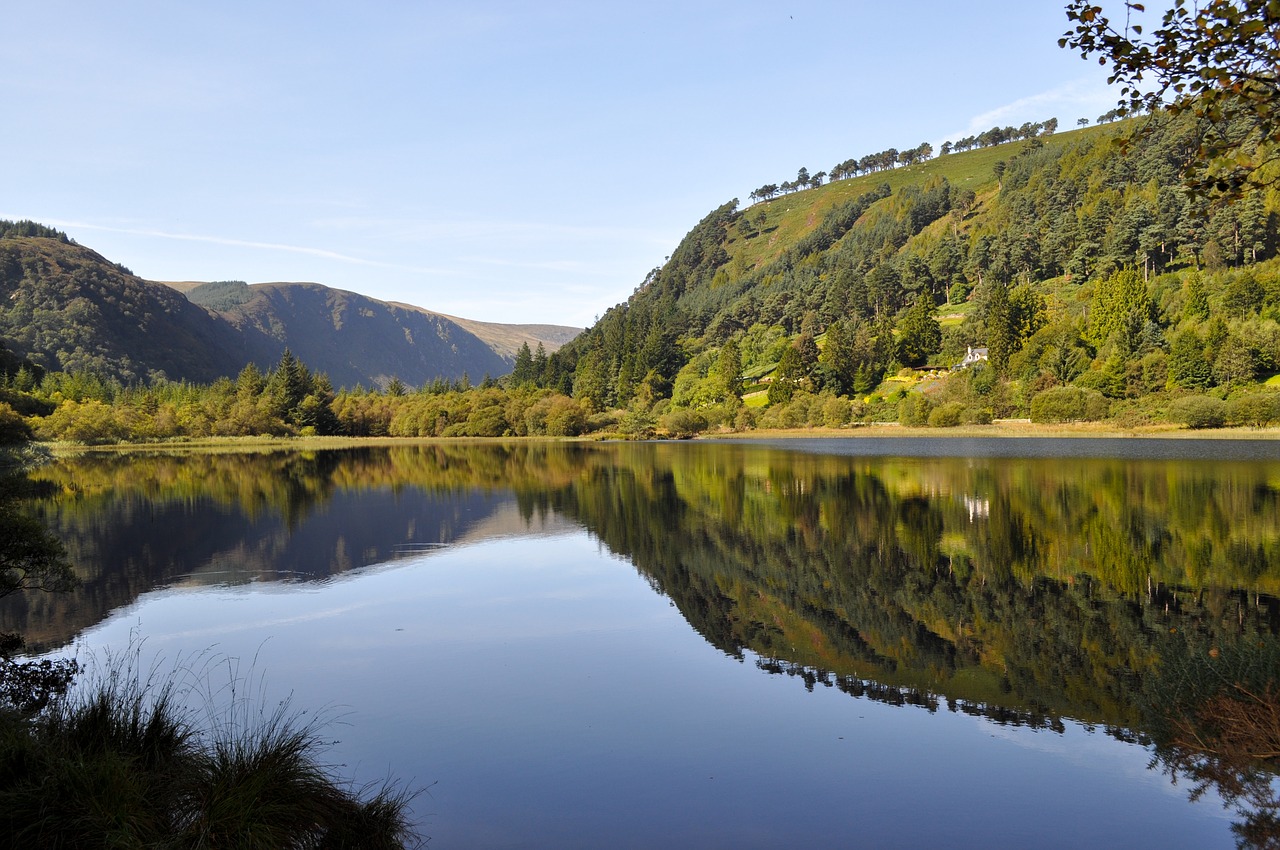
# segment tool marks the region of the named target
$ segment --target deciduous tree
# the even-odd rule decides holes
[[[1096,57],[1100,64],[1112,66],[1109,81],[1122,87],[1118,114],[1165,109],[1176,115],[1187,111],[1208,124],[1187,177],[1190,188],[1236,197],[1251,183],[1274,181],[1275,175],[1263,176],[1262,167],[1280,157],[1280,7],[1274,0],[1204,0],[1193,4],[1178,0],[1163,14],[1159,27],[1147,35],[1141,22],[1145,9],[1142,3],[1114,4],[1123,9],[1124,21],[1113,21],[1094,0],[1070,0],[1066,7],[1067,18],[1074,26],[1058,40],[1061,47],[1078,50],[1083,58]]]

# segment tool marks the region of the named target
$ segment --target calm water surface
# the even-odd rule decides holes
[[[1280,444],[1259,442],[844,440],[772,444],[434,445],[303,453],[83,455],[37,471],[41,495],[26,504],[63,538],[86,584],[74,594],[9,601],[0,611],[0,630],[19,630],[41,651],[89,655],[142,642],[147,657],[232,659],[261,682],[262,698],[328,711],[335,763],[362,783],[394,775],[428,788],[415,807],[432,847],[1083,847],[1234,847],[1233,826],[1258,822],[1259,807],[1224,807],[1212,781],[1204,799],[1188,801],[1194,777],[1169,778],[1176,754],[1154,746],[1168,733],[1168,706],[1188,704],[1188,685],[1239,667],[1274,669],[1280,624]]]

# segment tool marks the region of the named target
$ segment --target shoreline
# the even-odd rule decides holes
[[[1280,427],[1228,427],[1212,429],[1190,429],[1176,425],[1159,425],[1125,429],[1101,423],[1055,424],[1038,424],[1025,420],[998,420],[990,425],[976,425],[939,428],[902,426],[895,423],[880,423],[839,428],[819,427],[771,430],[756,429],[739,432],[703,433],[697,439],[803,439],[807,437],[928,438],[998,438],[1005,439],[1056,438],[1205,440],[1280,440]]]
[[[693,439],[700,441],[734,440],[747,441],[825,439],[963,439],[984,438],[1018,440],[1027,439],[1104,439],[1121,441],[1137,439],[1235,441],[1280,441],[1280,427],[1234,427],[1211,429],[1191,429],[1171,424],[1124,429],[1102,423],[1038,424],[1025,420],[998,420],[992,424],[938,428],[902,426],[892,422],[834,428],[812,427],[790,429],[704,432]],[[489,445],[531,442],[585,443],[627,439],[614,434],[603,433],[576,437],[357,437],[331,436],[295,437],[230,437],[93,445],[48,442],[38,444],[58,455],[98,452],[201,451],[227,452],[300,451],[420,445]],[[657,438],[638,442],[684,442],[676,439]]]

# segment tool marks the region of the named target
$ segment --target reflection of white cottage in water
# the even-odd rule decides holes
[[[989,517],[989,500],[985,499],[974,498],[967,495],[963,497],[963,502],[968,512],[970,523],[979,518],[985,519]]]
[[[953,367],[955,369],[963,369],[980,362],[984,362],[988,360],[988,348],[984,347],[976,348],[968,345],[965,358]]]

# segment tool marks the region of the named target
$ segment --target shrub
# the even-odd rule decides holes
[[[649,439],[654,435],[657,422],[657,418],[642,408],[635,408],[628,411],[621,419],[618,427],[621,434],[638,439]]]
[[[928,424],[929,418],[934,406],[932,401],[921,393],[908,393],[903,395],[898,404],[898,419],[900,424],[904,426],[923,426]]]
[[[581,404],[575,400],[563,396],[559,396],[552,399],[546,414],[545,425],[546,434],[553,436],[576,436],[582,433],[586,426],[586,413]]]
[[[1033,422],[1043,423],[1085,421],[1094,421],[1105,418],[1109,411],[1109,402],[1099,391],[1079,386],[1061,386],[1046,390],[1033,397],[1030,404],[1030,417]]]
[[[1259,427],[1270,424],[1280,417],[1280,395],[1273,393],[1253,393],[1235,398],[1228,403],[1226,408],[1227,420],[1234,424]]]
[[[475,408],[469,415],[464,427],[464,432],[467,436],[486,437],[492,437],[503,436],[511,429],[506,418],[504,409],[496,404]]]
[[[112,407],[97,400],[89,400],[82,403],[69,400],[61,403],[50,416],[36,420],[35,432],[41,439],[60,440],[89,444],[100,444],[116,442],[126,438],[128,431],[116,418]]]
[[[0,402],[0,445],[17,444],[30,440],[33,435],[30,428],[19,413],[7,403]]]
[[[1176,399],[1170,406],[1169,419],[1193,429],[1214,428],[1220,427],[1225,423],[1226,405],[1220,400],[1209,396],[1193,395]]]
[[[1082,374],[1074,380],[1073,384],[1078,387],[1098,392],[1103,395],[1114,398],[1123,396],[1123,386],[1115,374],[1102,370],[1090,370]]]
[[[841,427],[849,423],[852,412],[852,404],[846,399],[832,396],[826,399],[822,405],[822,424],[830,428]]]
[[[694,436],[707,428],[707,419],[697,411],[686,408],[675,408],[660,418],[658,425],[672,437],[679,439],[686,439]]]
[[[952,402],[940,405],[930,413],[927,420],[930,427],[956,427],[962,423],[965,406],[962,402]]]

